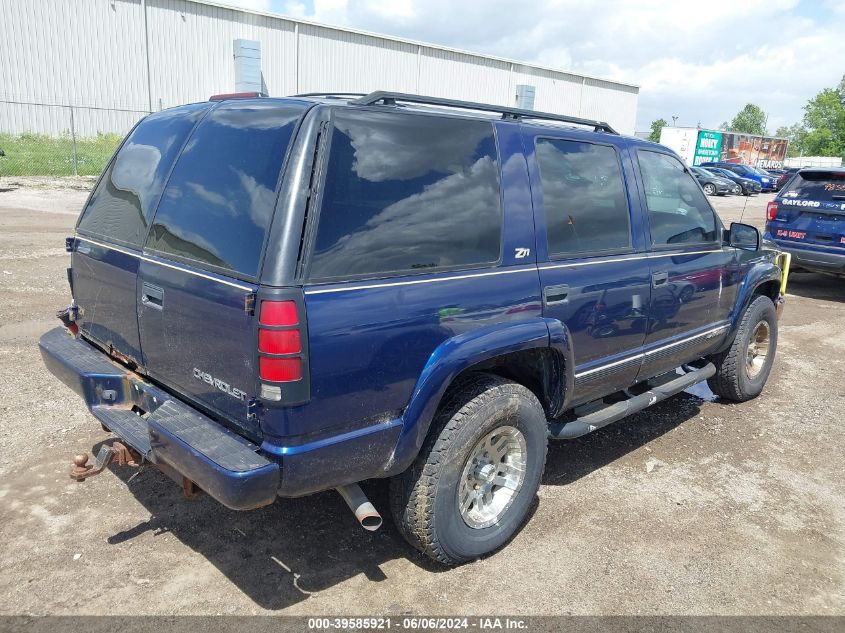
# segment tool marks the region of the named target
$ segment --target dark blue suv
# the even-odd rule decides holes
[[[523,522],[539,487],[548,439],[564,440],[590,433],[706,379],[719,396],[740,402],[760,394],[773,363],[785,281],[777,252],[766,247],[757,229],[737,223],[725,230],[689,169],[666,147],[619,135],[602,122],[481,104],[379,92],[357,98],[310,94],[286,99],[242,98],[187,105],[149,115],[131,131],[98,181],[68,242],[72,304],[59,314],[65,326],[44,334],[39,344],[48,369],[83,398],[93,414],[117,438],[104,442],[92,466],[84,453],[76,457],[72,478],[87,479],[111,464],[152,465],[173,478],[189,496],[203,491],[230,508],[246,510],[272,503],[277,496],[298,496],[334,488],[342,494],[364,527],[375,530],[382,520],[356,482],[388,477],[392,515],[407,541],[439,562],[457,565],[503,545]]]
[[[845,168],[805,168],[798,171],[776,198],[767,205],[766,237],[774,241],[780,249],[791,254],[795,268],[845,275]]]

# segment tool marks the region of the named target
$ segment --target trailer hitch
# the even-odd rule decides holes
[[[74,467],[69,476],[79,482],[102,473],[111,462],[132,467],[140,467],[143,458],[134,450],[118,441],[114,441],[111,445],[104,445],[100,447],[95,462],[93,466],[88,464],[89,457],[87,453],[76,454],[73,459]]]

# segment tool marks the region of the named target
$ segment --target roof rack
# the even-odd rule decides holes
[[[509,107],[435,97],[431,97],[386,91],[375,91],[349,103],[357,105],[374,105],[380,103],[387,105],[395,105],[397,101],[412,103],[441,106],[497,113],[501,113],[503,119],[535,119],[556,121],[592,127],[595,131],[618,135],[618,132],[605,122],[570,116]]]
[[[305,93],[293,95],[293,97],[301,98],[304,97],[325,97],[332,98],[355,97],[362,97],[366,96],[366,93],[350,92],[308,92],[310,93]]]

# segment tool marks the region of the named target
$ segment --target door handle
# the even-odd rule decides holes
[[[652,274],[652,287],[655,288],[665,285],[668,281],[668,272],[656,272]]]
[[[565,284],[560,285],[546,286],[543,291],[544,303],[548,305],[563,303],[569,300],[568,298],[570,290],[569,286]]]
[[[159,311],[163,309],[163,300],[164,290],[161,288],[144,282],[142,286],[142,293],[141,300],[143,305]]]

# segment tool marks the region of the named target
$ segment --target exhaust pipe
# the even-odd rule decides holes
[[[355,515],[361,526],[368,531],[376,531],[382,524],[382,519],[380,515],[366,496],[358,484],[349,484],[335,488]]]

